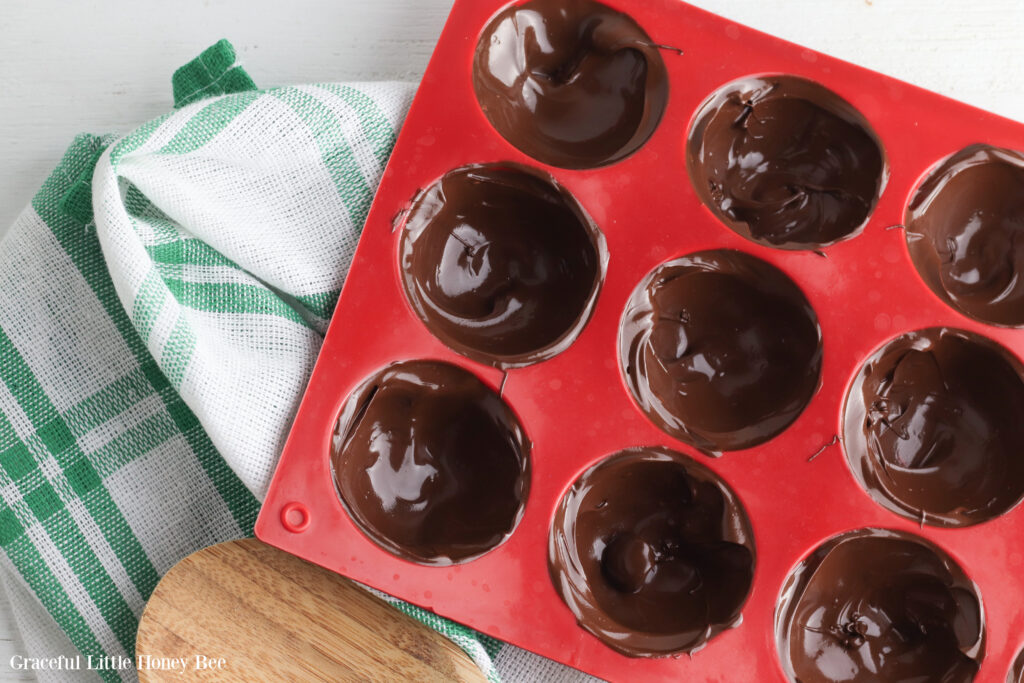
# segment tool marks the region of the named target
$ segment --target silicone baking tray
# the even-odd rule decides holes
[[[630,15],[657,43],[681,49],[662,51],[669,79],[669,100],[661,122],[643,148],[621,161],[595,170],[569,170],[546,166],[521,153],[497,134],[481,111],[473,91],[472,60],[482,30],[508,0],[457,0],[422,82],[381,183],[327,336],[256,526],[257,537],[308,560],[508,642],[610,680],[783,681],[772,627],[778,593],[791,569],[819,544],[838,533],[863,527],[881,527],[917,533],[947,551],[981,589],[988,638],[978,681],[1002,681],[1024,639],[1024,509],[1019,507],[991,521],[960,530],[923,526],[885,510],[858,486],[837,443],[846,391],[866,357],[903,332],[938,326],[961,328],[999,342],[1019,358],[1024,357],[1024,330],[988,326],[959,313],[930,292],[911,263],[901,225],[908,200],[924,175],[940,160],[975,142],[1024,150],[1024,126],[758,32],[674,0],[604,0],[604,4]],[[758,548],[754,583],[739,626],[718,635],[692,656],[640,659],[619,655],[578,626],[552,585],[547,567],[547,539],[554,511],[564,492],[585,469],[616,451],[637,446],[665,446],[690,455],[722,476],[737,493],[750,516]],[[550,360],[506,372],[465,359],[437,340],[411,309],[402,288],[398,252],[402,214],[419,191],[454,168],[486,162],[516,162],[547,172],[574,196],[604,234],[610,258],[594,314],[573,345]],[[747,252],[780,268],[803,290],[821,322],[824,350],[821,388],[794,424],[765,444],[712,459],[664,434],[639,411],[623,381],[617,357],[617,336],[624,307],[637,284],[658,264],[693,252],[726,248]],[[342,403],[365,378],[395,361],[436,358],[468,369],[500,393],[519,418],[533,444],[531,489],[522,520],[508,541],[474,561],[449,567],[421,566],[396,557],[370,541],[351,521],[337,496],[328,463],[331,437]],[[747,240],[725,227],[699,200],[687,175],[686,142],[690,124],[701,103],[719,87],[741,77],[772,73],[797,75],[820,83],[851,103],[872,125],[886,152],[890,177],[863,233],[817,252],[768,248]]]

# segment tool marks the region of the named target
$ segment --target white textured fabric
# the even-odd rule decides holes
[[[0,589],[4,590],[13,620],[22,641],[23,652],[30,656],[57,658],[63,657],[66,662],[79,656],[79,652],[32,592],[23,582],[18,574],[9,567],[9,563],[5,562],[0,567]],[[99,681],[99,677],[87,671],[70,672],[59,670],[36,670],[30,674],[41,683],[65,683],[70,680]],[[6,667],[10,662],[3,662]]]
[[[379,142],[366,134],[364,115],[340,86],[325,85],[278,89],[238,101],[236,96],[191,104],[146,132],[146,139],[112,146],[100,160],[92,182],[97,232],[117,292],[152,353],[233,470],[257,497],[262,499],[316,354],[330,313],[354,251],[371,196],[386,159]],[[493,680],[569,682],[598,680],[511,646],[502,646],[492,660],[472,636],[408,605],[404,610],[447,634],[471,653]],[[200,300],[188,291],[168,291],[160,285],[172,276],[199,285],[265,288],[293,304],[299,318],[261,310],[259,302]],[[414,89],[406,84],[353,84],[352,88],[371,97],[392,126],[398,127]],[[197,135],[195,120],[203,108],[221,107],[230,121],[195,151],[179,140]],[[212,248],[223,260],[200,249],[173,270],[153,257],[155,248],[180,242]],[[342,160],[335,149],[339,142],[349,151]],[[325,144],[324,125],[338,126],[326,135],[332,142]],[[357,192],[360,176],[371,192]]]
[[[415,88],[410,83],[317,84],[267,90],[247,89],[195,101],[115,141],[82,135],[0,246],[0,547],[3,551],[0,575],[29,655],[40,657],[73,654],[132,657],[138,617],[161,574],[195,549],[249,534],[339,294],[373,195]],[[566,667],[500,643],[409,604],[391,600],[396,607],[443,633],[466,650],[491,681],[584,681],[590,679]],[[46,680],[136,681],[134,668],[116,670],[39,673]],[[92,219],[78,210],[91,176]]]
[[[138,145],[113,145],[100,161],[93,179],[93,201],[97,231],[117,292],[155,359],[205,428],[215,446],[250,490],[262,498],[317,352],[330,310],[356,246],[366,207],[362,197],[347,202],[337,183],[356,183],[349,174],[339,180],[336,153],[331,137],[344,141],[348,165],[370,186],[380,177],[385,158],[355,121],[364,112],[338,92],[358,92],[370,97],[392,126],[407,108],[414,87],[407,84],[354,84],[278,89],[249,97],[236,95],[189,105],[163,121]],[[153,259],[154,248],[191,239],[210,248],[172,264]],[[245,296],[268,289],[293,305],[285,315]],[[194,121],[201,116],[205,126],[219,128],[207,143],[196,146],[195,139],[209,133]],[[171,277],[180,289],[163,286]]]

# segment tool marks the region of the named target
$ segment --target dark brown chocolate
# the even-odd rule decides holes
[[[638,405],[654,423],[669,434],[708,453],[747,448],[767,441],[788,427],[808,404],[818,387],[822,360],[821,332],[816,315],[798,287],[780,269],[740,251],[720,250],[697,253],[659,265],[636,289],[625,310],[619,337],[620,363],[627,383]]]
[[[754,541],[748,517],[734,493],[717,474],[683,455],[663,448],[630,449],[611,456],[584,472],[568,491],[558,506],[549,538],[549,569],[554,585],[580,625],[614,649],[629,656],[658,656],[697,650],[718,633],[739,623],[742,609],[751,588],[755,559]]]
[[[1008,326],[1024,326],[1024,153],[982,145],[973,145],[947,158],[927,178],[913,196],[906,213],[906,237],[911,258],[924,281],[939,297],[965,314],[984,322]]]
[[[847,102],[825,87],[798,77],[779,75],[738,80],[719,89],[699,110],[689,136],[687,162],[691,179],[700,198],[720,220],[740,235],[764,245],[789,249],[818,248],[854,235],[868,221],[885,184],[887,172],[883,147],[867,120]]]
[[[857,375],[847,398],[844,420],[844,449],[852,472],[871,497],[889,510],[920,522],[938,526],[966,526],[989,520],[1010,510],[1024,495],[1024,368],[1003,348],[974,334],[946,328],[935,328],[900,336],[871,356]]]
[[[378,545],[403,558],[423,564],[444,565],[467,561],[500,545],[518,524],[528,493],[530,477],[529,444],[515,415],[497,394],[470,373],[455,366],[435,361],[415,361],[393,364],[369,379],[349,397],[340,415],[332,443],[332,464],[336,485],[343,504],[359,528]]]
[[[522,152],[546,164],[573,169],[597,167],[616,162],[640,148],[656,129],[667,102],[668,80],[659,49],[631,18],[593,0],[531,0],[509,6],[492,20],[482,34],[475,54],[473,70],[476,96],[483,111],[498,133]]]
[[[1024,683],[1024,648],[1018,654],[1007,674],[1006,683]]]
[[[984,653],[984,615],[979,591],[952,559],[931,543],[907,533],[876,529],[863,529],[842,534],[821,545],[791,573],[784,586],[774,619],[780,659],[790,679],[799,683],[878,683],[882,681],[967,683],[975,677]]]
[[[514,367],[546,359],[568,347],[590,317],[607,259],[603,238],[571,196],[547,176],[518,165],[494,164],[465,167],[449,172],[416,198],[406,219],[401,245],[402,276],[406,292],[416,312],[438,338],[459,353],[495,366]]]

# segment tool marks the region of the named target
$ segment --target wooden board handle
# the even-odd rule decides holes
[[[189,680],[216,681],[272,680],[283,681],[485,681],[481,671],[455,644],[342,577],[250,538],[219,544],[194,553],[175,565],[158,584],[145,609],[139,627],[135,651],[141,662],[139,676],[142,683]]]

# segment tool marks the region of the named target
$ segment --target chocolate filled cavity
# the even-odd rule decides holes
[[[448,173],[416,198],[407,217],[401,243],[402,276],[406,294],[416,312],[435,335],[455,351],[479,361],[501,367],[515,367],[547,359],[568,347],[587,322],[597,297],[607,259],[603,237],[572,197],[550,178],[520,166],[504,164],[464,167]]]
[[[1024,683],[1024,648],[1017,655],[1007,674],[1006,683]]]
[[[723,87],[702,105],[695,118],[688,140],[687,164],[695,190],[705,205],[729,228],[748,239],[768,246],[793,249],[822,247],[853,235],[867,222],[885,185],[887,172],[884,149],[869,123],[854,107],[833,92],[813,82],[793,76],[779,75],[741,79]]]
[[[475,53],[473,75],[475,93],[484,114],[501,136],[521,151],[544,164],[575,169],[608,165],[636,151],[654,132],[665,108],[668,90],[667,74],[658,47],[630,17],[592,0],[531,0],[509,6],[495,17],[484,30]]]
[[[955,562],[936,546],[911,534],[877,529],[864,529],[841,534],[820,546],[789,575],[776,610],[775,622],[778,652],[789,678],[800,683],[876,683],[880,681],[941,681],[945,683],[966,683],[975,679],[984,653],[984,617],[980,592]]]
[[[818,387],[822,360],[821,332],[816,315],[800,290],[783,272],[763,261],[740,251],[720,250],[697,253],[663,264],[650,273],[635,290],[625,310],[619,336],[620,365],[634,399],[646,415],[665,432],[708,453],[747,448],[767,441],[788,427],[806,407]]]
[[[906,239],[912,260],[923,280],[940,298],[967,315],[984,322],[1007,326],[1024,326],[1024,153],[985,145],[972,145],[949,157],[931,172],[913,196],[906,213]]]
[[[755,547],[748,517],[734,493],[715,473],[682,454],[660,448],[623,450],[585,471],[564,496],[557,508],[549,539],[549,570],[557,591],[582,627],[617,651],[630,656],[656,656],[695,651],[721,631],[737,625],[751,587],[755,561]]]
[[[873,499],[891,511],[920,522],[938,526],[966,526],[989,520],[1008,511],[1024,497],[1024,373],[1021,364],[1001,347],[972,333],[944,328],[935,328],[899,336],[870,357],[856,377],[847,398],[844,419],[844,450],[852,472]]]
[[[333,437],[331,458],[336,486],[343,504],[359,528],[374,542],[399,557],[423,564],[444,565],[467,561],[498,546],[512,533],[522,514],[530,483],[529,444],[515,415],[496,393],[467,371],[449,364],[430,361],[415,361],[393,364],[369,379],[351,395],[343,408]]]

